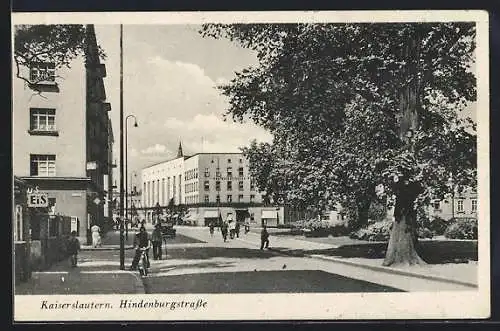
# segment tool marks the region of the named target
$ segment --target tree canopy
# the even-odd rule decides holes
[[[30,67],[34,64],[49,62],[54,64],[56,69],[63,67],[70,67],[71,61],[80,55],[85,55],[86,39],[86,27],[83,25],[14,25],[14,60],[16,68],[16,76],[30,84],[37,83],[33,81],[20,70],[20,67]],[[105,58],[105,51],[98,45],[98,53],[101,58]]]
[[[268,194],[280,196],[281,201],[312,207],[321,210],[339,202],[367,213],[370,201],[385,196],[398,196],[397,220],[421,205],[450,191],[449,178],[453,179],[455,185],[476,185],[476,146],[475,123],[460,113],[476,100],[475,76],[471,69],[475,47],[475,24],[466,22],[450,23],[281,24],[205,24],[200,32],[204,37],[227,38],[257,52],[259,64],[236,73],[229,83],[220,87],[222,93],[229,97],[229,107],[225,116],[237,121],[250,120],[271,132],[274,138],[272,144],[264,145],[253,144],[245,150],[250,159],[266,157],[265,161],[251,164],[253,174],[258,178],[258,185]],[[376,185],[384,188],[374,194]]]

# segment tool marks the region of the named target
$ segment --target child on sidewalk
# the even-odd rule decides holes
[[[68,245],[68,252],[70,255],[71,266],[76,268],[77,264],[77,258],[78,252],[80,249],[80,243],[77,237],[77,232],[72,230]]]

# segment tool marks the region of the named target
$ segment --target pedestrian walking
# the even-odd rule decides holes
[[[68,244],[68,252],[70,256],[71,267],[76,267],[77,265],[77,259],[78,253],[80,249],[81,248],[80,243],[77,237],[77,232],[72,230],[71,235]]]
[[[244,231],[246,235],[250,230],[250,224],[248,219],[246,219],[244,225]]]
[[[91,227],[92,237],[92,244],[94,248],[101,247],[101,241],[100,228],[98,225],[94,225]]]
[[[239,238],[240,230],[240,224],[237,220],[236,222],[235,227],[235,233],[237,238]]]
[[[162,239],[161,224],[159,221],[155,226],[155,228],[152,233],[151,239],[153,247],[153,256],[154,260],[161,260],[162,258],[162,243],[163,237]]]
[[[213,237],[214,233],[214,231],[215,225],[213,221],[210,221],[209,225],[209,229],[211,237]]]
[[[227,222],[223,222],[221,226],[221,231],[224,242],[228,241],[227,240],[228,230],[228,226]]]
[[[265,225],[264,225],[262,230],[261,233],[261,244],[260,249],[262,250],[265,246],[265,248],[269,248],[269,234]]]
[[[233,220],[229,220],[229,231],[230,239],[234,239],[235,233],[235,222]]]

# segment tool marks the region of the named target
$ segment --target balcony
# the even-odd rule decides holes
[[[102,120],[106,119],[106,123],[103,124],[107,126],[107,117],[106,112],[111,110],[111,106],[110,103],[105,103],[98,101],[91,101],[89,104],[89,109],[88,113],[90,117],[97,118],[101,118],[101,121]]]
[[[102,104],[103,111],[107,112],[111,111],[111,104],[107,102],[106,102]]]

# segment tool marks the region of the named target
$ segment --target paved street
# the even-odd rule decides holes
[[[152,261],[151,274],[144,279],[145,288],[147,293],[251,293],[262,292],[266,293],[287,292],[389,292],[401,290],[395,288],[333,274],[312,266],[304,258],[293,258],[281,256],[271,251],[258,249],[259,242],[252,243],[248,237],[230,240],[224,244],[220,232],[216,232],[212,238],[209,234],[208,229],[200,228],[178,227],[176,232],[206,242],[198,244],[167,244],[168,260]]]
[[[260,235],[254,231],[224,243],[220,234],[217,230],[212,237],[207,228],[177,226],[177,237],[168,240],[166,260],[164,245],[163,260],[153,260],[151,251],[151,269],[149,275],[141,279],[137,272],[123,271],[119,270],[119,250],[114,248],[119,237],[117,232],[107,233],[102,249],[85,249],[80,254],[78,267],[74,269],[69,267],[69,261],[62,261],[46,271],[34,273],[32,279],[26,283],[16,284],[16,294],[52,294],[171,293],[260,293],[353,292],[378,292],[472,290],[467,286],[405,275],[398,273],[370,269],[325,259],[308,256],[303,252],[328,250],[331,245],[286,237],[270,236],[270,250],[260,250]],[[125,259],[126,269],[131,265],[133,250],[127,249]],[[299,255],[282,254],[289,251],[302,251]],[[135,232],[131,232],[128,244],[132,241]]]
[[[207,228],[199,227],[177,227],[177,233],[206,242],[205,243],[191,244],[169,244],[167,260],[152,261],[151,275],[143,279],[147,293],[237,293],[260,292],[360,292],[405,291],[460,290],[471,290],[470,287],[407,276],[395,273],[381,272],[321,259],[283,255],[278,251],[259,249],[260,239],[257,233],[242,234],[237,238],[224,243],[219,232],[215,232],[212,238]],[[323,249],[331,246],[299,240],[271,236],[271,247],[283,248],[292,246],[296,248]]]

